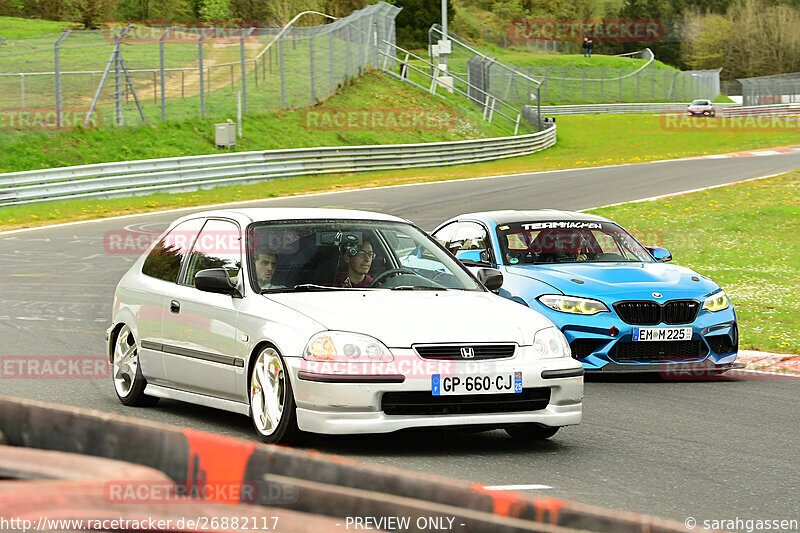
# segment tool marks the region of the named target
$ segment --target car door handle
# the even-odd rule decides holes
[[[170,303],[170,311],[175,314],[178,314],[180,311],[180,304],[177,300],[172,300]]]

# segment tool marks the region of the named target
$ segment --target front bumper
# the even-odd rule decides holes
[[[307,362],[298,358],[287,358],[286,362],[292,381],[297,408],[298,425],[302,431],[328,434],[386,433],[404,429],[449,426],[472,426],[501,427],[512,424],[533,423],[557,427],[581,423],[582,414],[583,386],[583,371],[576,361],[564,358],[540,360],[523,364],[520,355],[507,359],[480,362],[482,371],[495,372],[522,371],[523,389],[549,389],[549,401],[542,408],[530,411],[395,415],[384,412],[382,401],[383,395],[390,392],[431,393],[431,375],[441,370],[439,362],[421,359],[409,350],[399,355],[407,360],[414,358],[423,363],[410,372],[391,373],[395,378],[402,376],[402,383],[397,379],[378,382],[365,378],[354,380],[340,374],[346,382],[335,382],[329,373],[319,380],[309,373]],[[470,375],[470,363],[449,360],[448,375]],[[397,359],[399,350],[392,350]]]
[[[686,365],[690,363],[703,363],[704,367],[720,369],[735,362],[738,350],[738,325],[733,307],[715,313],[701,310],[692,324],[675,325],[675,327],[692,326],[692,350],[685,355],[670,353],[662,358],[646,361],[633,361],[629,357],[624,359],[619,356],[623,348],[631,348],[634,325],[624,323],[614,311],[590,316],[568,315],[554,311],[541,304],[536,309],[544,314],[561,329],[572,349],[574,358],[580,361],[588,372],[599,370],[621,372],[663,371],[673,365]],[[641,348],[656,348],[655,344],[644,342],[635,342]],[[655,327],[672,327],[662,323]],[[616,334],[611,334],[612,328],[616,328]]]

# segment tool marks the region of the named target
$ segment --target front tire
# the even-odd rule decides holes
[[[145,395],[144,392],[147,382],[142,373],[138,355],[138,347],[130,327],[126,323],[118,332],[115,339],[112,363],[112,378],[116,394],[121,403],[127,406],[151,406],[156,404],[160,398]]]
[[[297,424],[296,406],[289,376],[282,358],[274,347],[264,347],[255,358],[251,371],[249,392],[251,419],[257,434],[263,442],[290,444],[297,441],[302,434]]]
[[[532,423],[526,423],[524,424],[518,424],[506,427],[505,430],[509,436],[515,439],[531,441],[541,440],[545,440],[555,435],[561,427],[542,426],[544,425]]]

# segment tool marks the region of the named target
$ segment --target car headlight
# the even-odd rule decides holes
[[[393,356],[387,347],[377,339],[369,336],[355,333],[334,331],[324,331],[313,336],[308,342],[304,351],[303,358],[310,361],[373,362],[389,362],[393,360]]]
[[[593,315],[602,312],[608,312],[609,310],[605,304],[596,300],[577,297],[558,295],[544,295],[539,297],[539,301],[551,309],[562,312],[567,313],[586,315]]]
[[[703,309],[713,312],[721,311],[729,307],[730,301],[723,290],[711,295],[712,296],[707,297],[703,305]]]
[[[549,327],[538,331],[535,335],[533,345],[534,355],[538,358],[546,358],[571,357],[571,351],[566,339],[562,333],[555,327]]]

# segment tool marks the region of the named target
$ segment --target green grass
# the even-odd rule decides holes
[[[610,218],[636,233],[658,237],[659,242],[647,243],[668,248],[672,252],[675,262],[709,276],[721,285],[735,305],[740,325],[740,348],[761,350],[780,353],[800,353],[800,315],[796,308],[800,284],[800,170],[778,177],[737,184],[655,201],[633,203],[593,210],[593,212]]]
[[[797,132],[775,131],[669,130],[663,128],[660,117],[645,115],[595,115],[558,117],[558,143],[550,149],[532,155],[477,164],[427,169],[423,168],[369,173],[303,177],[179,194],[166,194],[100,201],[73,200],[0,208],[0,230],[163,209],[328,191],[418,182],[460,179],[484,175],[497,175],[567,168],[620,164],[794,144],[800,144]],[[122,159],[132,159],[213,153],[210,123],[190,123],[161,126],[155,132],[149,127],[107,132],[70,132],[59,135],[48,135],[13,144],[10,159],[17,167],[29,168]],[[391,132],[305,131],[299,123],[301,112],[279,114],[255,135],[256,122],[245,123],[246,138],[238,149],[249,150],[283,147],[395,142],[405,139],[435,140],[437,132]],[[349,89],[332,100],[338,107],[369,108],[412,106],[422,108],[431,97],[420,91],[406,94],[407,87],[396,81],[371,75],[364,82],[377,97],[370,99],[369,91],[351,93]],[[451,138],[464,138],[463,134],[450,131]]]
[[[371,71],[319,106],[302,110],[274,111],[269,113],[248,115],[243,118],[243,137],[236,148],[241,151],[321,146],[411,143],[467,139],[506,135],[508,132],[447,105],[443,100],[398,81]],[[78,129],[61,133],[29,131],[0,131],[3,155],[0,159],[0,172],[7,172],[125,160],[144,159],[227,152],[214,147],[214,124],[218,119],[169,122],[124,129]],[[433,113],[452,114],[456,119],[454,128],[369,130],[327,128],[315,128],[308,114],[332,109],[351,110],[425,109]],[[251,105],[251,109],[257,109],[257,99]]]
[[[22,18],[14,17],[0,16],[0,38],[17,38],[56,34],[77,26],[73,23]]]
[[[637,69],[644,65],[646,61],[642,59],[598,54],[593,54],[591,58],[586,58],[581,54],[535,54],[525,49],[511,48],[505,48],[489,45],[485,48],[489,53],[502,61],[522,67],[535,66],[558,66],[567,67],[590,68]],[[678,70],[672,67],[655,59],[650,68],[672,70]]]

